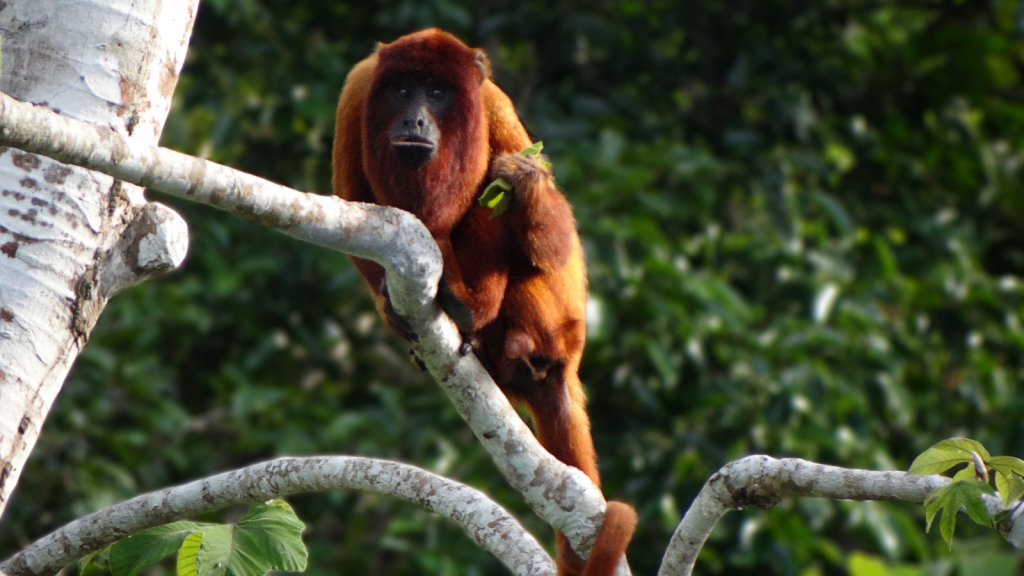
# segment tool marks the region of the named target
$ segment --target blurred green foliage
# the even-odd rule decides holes
[[[347,71],[380,41],[428,26],[442,26],[489,51],[498,83],[512,96],[535,139],[543,139],[560,183],[574,205],[590,264],[590,332],[583,368],[606,493],[636,503],[642,519],[629,553],[635,574],[654,574],[673,528],[704,481],[723,464],[746,454],[764,453],[869,469],[905,469],[916,455],[943,438],[967,435],[999,454],[1024,456],[1024,396],[1020,393],[1024,344],[1024,191],[1020,182],[1024,136],[1024,10],[1017,0],[753,0],[431,1],[207,0],[202,7],[163,143],[305,190],[329,192],[333,108]],[[192,228],[190,255],[181,270],[121,294],[111,303],[64,387],[0,528],[0,557],[77,516],[139,493],[284,454],[346,453],[400,459],[467,482],[495,496],[547,543],[551,533],[524,508],[435,385],[405,362],[403,344],[381,327],[361,279],[345,258],[199,207],[158,196],[184,213]],[[951,553],[937,534],[925,535],[923,511],[910,504],[837,502],[809,499],[728,514],[699,558],[698,573],[734,575],[1015,574],[1021,558],[989,531],[962,518]],[[497,575],[504,570],[454,527],[412,506],[364,494],[328,493],[290,499],[307,526],[311,573]]]

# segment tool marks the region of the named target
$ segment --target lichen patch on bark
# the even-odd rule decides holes
[[[15,166],[27,172],[30,172],[39,168],[40,164],[40,161],[38,157],[32,154],[26,153],[12,153],[12,161]]]

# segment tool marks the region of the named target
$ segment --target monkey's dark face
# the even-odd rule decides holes
[[[408,77],[388,84],[385,91],[386,106],[395,119],[391,129],[391,149],[403,163],[412,168],[419,168],[434,158],[441,143],[441,131],[439,125],[455,106],[455,91],[445,83],[428,77]]]

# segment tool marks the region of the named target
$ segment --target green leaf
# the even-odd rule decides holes
[[[988,467],[1008,476],[1012,473],[1016,473],[1017,475],[1024,476],[1024,461],[1015,457],[1007,456],[997,456],[986,459]]]
[[[542,153],[543,147],[543,141],[538,141],[525,148],[518,153],[521,156],[529,156],[527,155],[536,156]]]
[[[937,443],[916,458],[909,469],[910,473],[927,475],[941,473],[958,464],[973,462],[972,451],[977,453],[984,461],[988,461],[991,457],[985,448],[979,443],[973,440],[962,438],[954,438]]]
[[[305,525],[282,500],[275,500],[268,504],[255,504],[236,525],[221,525],[204,528],[200,547],[195,554],[184,555],[185,545],[195,544],[189,540],[195,535],[187,537],[179,557],[179,576],[189,576],[190,558],[194,558],[196,570],[203,576],[262,576],[270,570],[295,572],[305,570],[308,555],[300,536]]]
[[[996,487],[1003,499],[1004,505],[1006,506],[1024,496],[1024,460],[1009,456],[996,456],[988,460],[988,466],[996,472],[995,477]]]
[[[169,524],[155,527],[121,540],[112,546],[110,552],[110,566],[113,576],[134,576],[146,567],[179,550],[187,536],[212,525],[189,522],[176,522]]]
[[[491,209],[490,219],[494,219],[506,212],[511,201],[511,194],[508,194],[512,189],[510,185],[499,177],[489,184],[482,193],[478,200],[480,206]],[[523,157],[530,156],[539,157],[543,149],[543,141],[538,141],[525,148],[516,154]],[[551,165],[550,163],[541,159],[542,166],[549,169]]]
[[[251,554],[254,562],[258,561],[267,566],[255,576],[260,576],[268,570],[299,571],[305,570],[308,556],[306,548],[301,539],[301,534],[305,526],[288,504],[281,500],[274,500],[267,504],[255,504],[239,522],[235,529],[236,554]],[[232,565],[236,561],[233,554]]]
[[[198,560],[197,556],[204,538],[204,532],[198,532],[190,535],[185,538],[178,553],[177,566],[177,576],[197,576],[198,570]]]
[[[993,520],[981,496],[982,492],[989,494],[993,492],[992,488],[986,483],[980,481],[976,481],[967,484],[961,487],[964,493],[963,505],[969,517],[976,523],[988,527],[993,526]]]
[[[543,141],[538,141],[525,148],[517,154],[521,156],[534,156],[539,157],[543,148]],[[547,169],[550,169],[551,163],[542,159],[540,161],[542,166]]]
[[[873,242],[877,258],[885,279],[888,281],[894,281],[899,279],[899,270],[896,258],[887,242],[883,239],[876,237]]]
[[[480,206],[491,209],[490,219],[494,219],[504,213],[508,208],[511,197],[509,193],[512,187],[502,179],[498,178],[489,184],[479,198],[478,202]]]
[[[996,487],[1003,499],[1004,506],[1008,507],[1010,503],[1016,501],[1022,496],[1024,496],[1024,480],[1020,476],[1013,472],[1006,474],[997,469],[995,476]]]
[[[856,157],[850,149],[838,142],[830,142],[826,147],[824,154],[825,159],[834,166],[840,173],[844,173],[850,170],[856,164]]]
[[[962,480],[975,479],[977,476],[975,468],[972,462],[965,468],[956,473],[953,477],[953,481],[958,481]]]
[[[885,562],[879,558],[858,552],[852,552],[847,559],[847,570],[851,576],[890,576],[891,572]]]
[[[855,227],[851,218],[843,205],[834,197],[824,192],[819,192],[811,196],[828,214],[837,227],[843,235],[850,236],[855,233]]]
[[[944,539],[950,546],[955,530],[956,514],[962,504],[970,518],[981,525],[992,526],[992,520],[981,497],[982,493],[992,494],[992,488],[985,482],[975,479],[953,481],[948,485],[933,492],[926,500],[923,505],[926,513],[927,531],[929,530],[936,513],[942,512],[940,520],[940,531]]]
[[[229,573],[230,564],[233,548],[233,533],[236,526],[226,525],[218,525],[204,531],[202,543],[196,555],[196,569],[201,576],[223,576]],[[256,576],[261,576],[267,571],[265,570]]]
[[[955,531],[955,524],[956,514],[960,504],[959,500],[951,500],[948,505],[944,507],[944,511],[940,519],[940,533],[951,549],[951,544]],[[960,494],[955,489],[954,493]]]
[[[111,574],[109,559],[110,546],[89,554],[79,561],[80,576],[107,576]]]
[[[937,497],[937,494],[933,493],[922,505],[926,513],[926,532],[930,532],[930,529],[935,516],[942,508]]]
[[[986,462],[992,458],[986,448],[979,442],[971,439],[963,438],[951,438],[938,443],[933,447],[955,447],[969,452],[974,451]]]

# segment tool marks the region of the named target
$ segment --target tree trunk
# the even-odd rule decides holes
[[[163,206],[146,203],[140,188],[102,174],[0,146],[0,516],[5,508],[46,416],[70,368],[109,298],[120,290],[179,264],[187,247],[187,229],[181,217]],[[3,40],[0,91],[77,119],[100,125],[149,143],[156,143],[163,126],[186,51],[199,0],[9,0],[0,3],[0,34]]]

